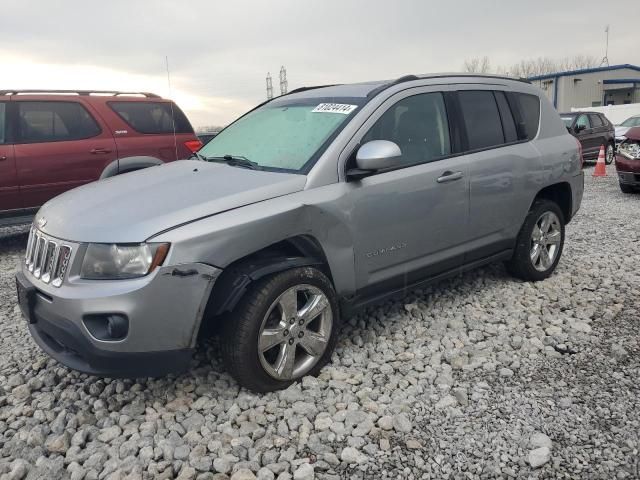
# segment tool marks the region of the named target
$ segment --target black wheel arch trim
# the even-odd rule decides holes
[[[100,176],[100,179],[108,178],[128,171],[146,168],[163,164],[163,161],[151,156],[133,156],[116,159],[107,165]]]
[[[326,265],[322,260],[312,257],[295,257],[279,256],[277,257],[250,259],[224,270],[214,287],[207,308],[208,316],[213,316],[232,311],[246,292],[250,285],[266,276],[299,267],[318,267],[322,268]]]

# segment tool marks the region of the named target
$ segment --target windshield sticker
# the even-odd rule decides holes
[[[322,113],[338,113],[348,115],[357,108],[357,105],[342,104],[332,103],[321,103],[314,108],[311,112]]]

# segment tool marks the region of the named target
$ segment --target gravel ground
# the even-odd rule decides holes
[[[192,372],[178,377],[135,381],[100,379],[69,371],[41,353],[31,340],[15,305],[13,272],[22,255],[26,237],[21,228],[0,232],[0,478],[140,479],[159,478],[238,480],[257,479],[512,478],[640,478],[640,387],[639,325],[640,301],[640,197],[620,194],[614,177],[593,180],[589,174],[582,209],[567,229],[567,246],[556,274],[545,282],[529,284],[511,280],[500,265],[477,270],[350,318],[331,364],[316,378],[308,378],[282,392],[259,396],[240,389],[219,365],[214,341],[200,347]]]

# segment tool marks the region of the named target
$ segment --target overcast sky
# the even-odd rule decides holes
[[[290,90],[298,86],[392,78],[411,73],[460,71],[465,59],[487,55],[494,65],[510,65],[526,58],[545,56],[557,58],[579,54],[604,56],[606,23],[611,25],[609,59],[611,64],[640,64],[640,36],[637,0],[621,0],[611,3],[588,0],[575,1],[403,0],[275,0],[269,1],[69,0],[0,0],[3,21],[0,30],[0,88],[84,88],[150,91],[169,96],[164,56],[170,61],[172,95],[196,126],[225,124],[266,98],[265,75],[271,71],[276,95],[279,91],[278,70],[286,65]]]

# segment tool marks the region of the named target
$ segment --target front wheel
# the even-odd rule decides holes
[[[527,281],[539,281],[547,278],[553,273],[560,259],[564,244],[565,230],[563,213],[555,202],[545,199],[540,199],[535,201],[526,217],[518,236],[513,256],[506,264],[510,273],[518,278]]]
[[[614,159],[614,148],[613,144],[610,143],[606,145],[605,154],[605,161],[606,165],[611,165]]]
[[[260,281],[244,296],[239,305],[226,321],[223,331],[221,344],[224,362],[228,371],[243,387],[260,392],[282,389],[306,375],[316,375],[328,361],[335,345],[340,321],[337,297],[330,281],[320,270],[305,266],[276,274]]]

